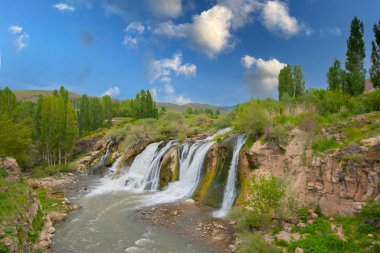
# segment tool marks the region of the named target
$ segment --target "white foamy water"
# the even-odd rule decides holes
[[[234,147],[233,155],[232,159],[228,173],[228,176],[226,186],[224,191],[224,195],[221,209],[213,213],[213,216],[219,218],[223,218],[231,208],[232,207],[237,195],[236,185],[239,157],[240,151],[242,147],[245,143],[247,138],[243,135],[239,135],[236,139]]]

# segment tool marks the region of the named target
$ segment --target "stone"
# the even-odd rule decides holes
[[[14,239],[7,237],[3,239],[3,242],[6,247],[11,251],[9,252],[16,252],[18,251],[18,247],[17,243]]]
[[[287,242],[291,242],[291,237],[289,233],[285,231],[281,231],[280,233],[276,235],[276,237],[278,240],[282,240]]]
[[[302,222],[301,222],[297,224],[297,227],[303,228],[306,227],[306,224]]]
[[[6,178],[12,181],[18,181],[20,177],[20,171],[19,166],[16,160],[17,159],[6,157],[4,158],[0,158],[0,168],[4,168],[8,173],[8,175]]]
[[[232,253],[233,252],[237,252],[237,247],[234,245],[230,245],[228,246]]]
[[[47,231],[49,232],[47,233],[54,234],[55,232],[55,228],[53,227],[49,227]]]
[[[298,247],[295,249],[295,253],[304,253],[304,250],[301,248]]]
[[[291,237],[293,240],[297,240],[296,241],[301,239],[302,235],[301,237],[301,234],[297,233],[293,233],[292,235],[291,233]]]
[[[331,226],[330,226],[333,233],[337,233],[338,232],[338,228],[337,227],[335,224],[331,224]]]
[[[316,220],[318,218],[318,214],[317,214],[314,212],[310,214],[309,218],[312,220]]]

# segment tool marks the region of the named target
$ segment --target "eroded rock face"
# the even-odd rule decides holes
[[[298,129],[293,129],[289,137],[289,143],[286,149],[286,153],[282,154],[272,148],[267,144],[262,144],[261,141],[256,141],[243,159],[249,165],[249,159],[256,162],[257,167],[252,173],[256,175],[272,175],[285,178],[290,184],[291,190],[297,195],[297,199],[300,205],[320,206],[322,214],[326,216],[341,215],[350,215],[359,212],[366,201],[373,199],[380,202],[380,196],[378,187],[379,183],[380,167],[380,138],[374,137],[362,141],[363,146],[351,146],[340,149],[336,151],[328,152],[312,157],[310,150],[306,149],[306,133]],[[306,159],[306,157],[311,157],[311,161]]]
[[[132,162],[134,157],[141,153],[152,141],[149,139],[144,139],[131,147],[123,154],[123,158],[121,164],[128,164]]]
[[[179,155],[178,146],[174,146],[174,147],[170,149],[163,159],[160,171],[160,189],[164,188],[171,182],[178,180],[179,176]]]
[[[95,146],[98,142],[104,135],[96,135],[90,138],[84,139],[79,140],[76,144],[76,152],[79,153],[84,153],[91,152],[94,148]]]
[[[18,181],[20,177],[20,169],[16,160],[17,159],[6,157],[4,158],[0,158],[0,168],[1,168],[5,169],[8,173],[7,179],[13,181]]]

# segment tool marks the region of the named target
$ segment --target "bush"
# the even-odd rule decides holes
[[[287,129],[283,126],[278,124],[272,127],[267,129],[265,136],[266,141],[273,143],[281,147],[285,147],[288,143],[288,139],[289,129]]]
[[[376,89],[375,91],[369,92],[356,97],[351,97],[350,101],[349,102],[349,106],[351,111],[356,114],[372,112],[373,111],[380,111],[380,89]]]
[[[4,168],[0,168],[0,178],[5,178],[9,175],[8,171]]]
[[[269,124],[269,119],[268,115],[266,111],[262,106],[259,101],[255,100],[250,100],[249,102],[239,105],[237,109],[237,113],[236,120],[234,123],[235,129],[239,131],[251,134],[254,136],[258,136],[262,135]]]
[[[10,253],[11,251],[6,247],[2,241],[0,241],[0,253]]]
[[[317,111],[322,115],[326,115],[338,113],[346,109],[347,107],[349,97],[341,92],[321,89],[313,90],[307,92],[305,96],[305,101],[310,104],[316,107]]]
[[[247,189],[247,199],[243,202],[244,206],[244,211],[246,211],[248,215],[247,216],[246,221],[251,228],[256,229],[268,225],[271,221],[273,217],[279,217],[281,210],[283,201],[287,198],[285,196],[286,190],[286,186],[284,181],[273,176],[266,178],[262,176],[258,177],[252,177],[251,181]]]
[[[362,211],[359,216],[360,220],[359,231],[362,233],[380,232],[380,204],[378,204],[373,202],[369,202],[363,207]]]

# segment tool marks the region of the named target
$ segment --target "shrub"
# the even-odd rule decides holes
[[[359,230],[361,233],[380,232],[380,204],[379,204],[372,202],[368,202],[363,208],[361,213],[360,214],[360,221]]]
[[[2,241],[0,241],[0,253],[10,253],[10,250],[6,247]]]
[[[244,104],[239,105],[237,109],[237,113],[236,120],[234,123],[236,130],[247,133],[251,134],[254,136],[258,136],[262,135],[269,124],[269,118],[265,110],[260,103],[256,100],[251,100]]]
[[[273,143],[281,147],[285,147],[288,143],[288,136],[289,130],[285,127],[281,125],[277,124],[272,127],[268,128],[266,132],[265,137],[266,141]]]
[[[5,178],[9,175],[8,171],[4,168],[0,168],[0,178]]]
[[[349,102],[349,106],[351,111],[356,114],[372,112],[373,111],[380,111],[380,89],[376,89],[376,90],[371,92],[365,93],[359,96],[353,97],[352,96]]]
[[[278,217],[279,215],[280,209],[285,198],[286,186],[284,181],[273,176],[266,178],[262,176],[257,177],[253,176],[251,181],[247,188],[247,197],[244,202],[244,210],[248,213],[246,221],[251,228],[259,228],[268,225],[273,217]]]
[[[321,89],[315,89],[317,90],[312,90],[308,92],[305,96],[306,103],[314,105],[319,113],[323,115],[326,115],[338,113],[346,109],[348,102],[349,97],[341,92]]]

